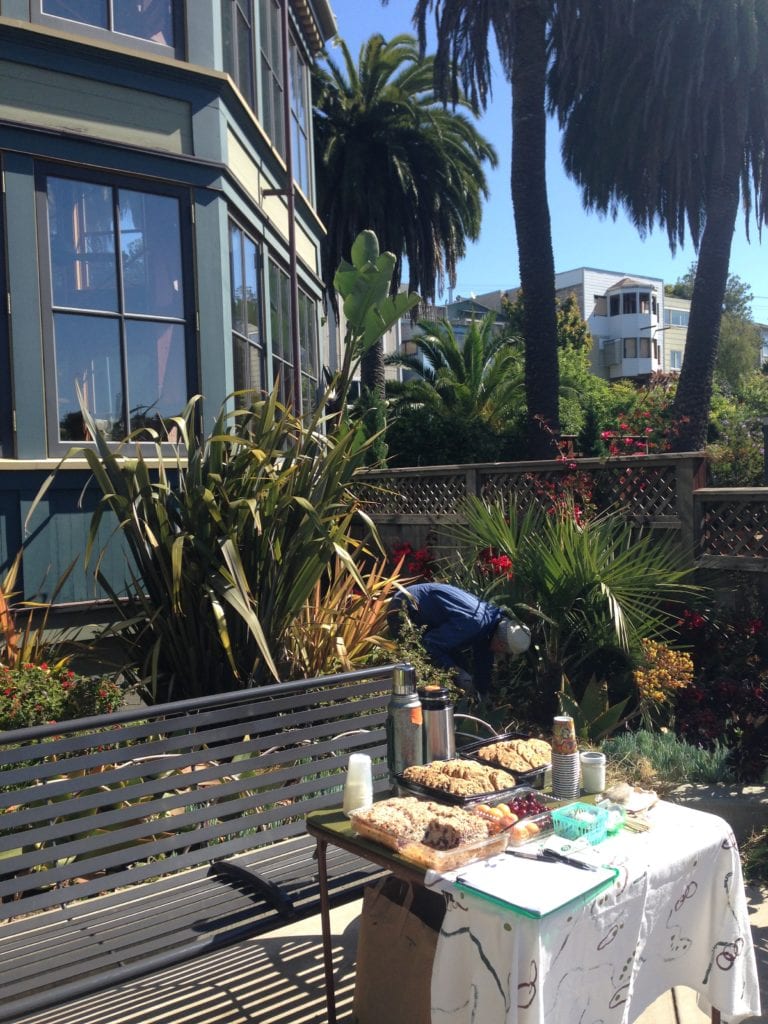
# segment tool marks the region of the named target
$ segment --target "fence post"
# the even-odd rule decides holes
[[[680,524],[680,543],[684,556],[692,568],[695,564],[698,535],[698,525],[695,512],[694,491],[705,483],[704,476],[706,469],[706,462],[701,456],[692,455],[681,458],[677,463],[676,478],[676,496],[677,512]]]
[[[472,466],[466,468],[465,483],[465,491],[466,497],[479,496],[479,475],[476,467]]]

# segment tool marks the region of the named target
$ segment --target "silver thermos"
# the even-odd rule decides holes
[[[428,763],[434,760],[447,760],[453,758],[456,753],[453,704],[447,688],[436,685],[428,685],[418,690],[422,707],[423,719],[424,763]]]
[[[393,669],[392,692],[388,706],[387,729],[387,758],[390,781],[395,782],[395,776],[401,774],[406,767],[423,763],[423,729],[422,706],[417,692],[415,670],[410,665],[398,665]]]

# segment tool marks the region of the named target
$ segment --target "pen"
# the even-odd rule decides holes
[[[599,869],[595,866],[566,856],[549,849],[542,850],[537,853],[527,853],[515,850],[507,849],[505,852],[510,855],[526,859],[535,860],[554,863],[559,862],[578,868],[586,870],[595,871]]]

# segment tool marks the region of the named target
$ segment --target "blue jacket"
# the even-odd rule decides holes
[[[499,621],[505,617],[501,609],[451,585],[436,583],[421,583],[408,586],[408,596],[401,593],[391,599],[389,615],[390,627],[397,636],[399,612],[404,603],[411,621],[418,627],[426,627],[422,641],[433,663],[440,668],[467,668],[461,659],[462,652],[471,649],[473,657],[473,682],[479,692],[486,692],[490,685],[494,656],[490,648],[490,643]]]

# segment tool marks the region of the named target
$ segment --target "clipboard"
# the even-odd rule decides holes
[[[527,917],[538,919],[574,903],[588,901],[612,885],[619,875],[617,868],[601,866],[595,871],[587,871],[554,861],[526,860],[502,855],[491,860],[472,863],[456,873],[454,884],[459,891],[481,898]]]

